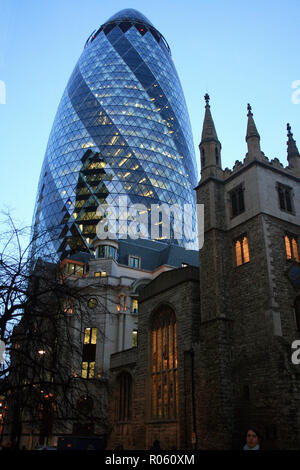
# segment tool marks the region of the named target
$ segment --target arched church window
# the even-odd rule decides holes
[[[294,236],[289,234],[286,234],[284,238],[285,240],[286,258],[289,260],[293,260],[299,262],[299,257],[298,246],[297,237]]]
[[[151,327],[151,414],[153,419],[174,419],[177,417],[178,403],[177,369],[177,345],[176,322],[176,316],[172,309],[167,306],[163,306],[159,311],[154,314]]]
[[[294,213],[293,198],[293,192],[291,187],[284,185],[283,184],[278,182],[277,184],[277,188],[279,200],[279,205],[281,210],[291,213]]]
[[[234,244],[235,250],[235,255],[236,265],[237,267],[250,261],[248,238],[246,235],[242,235],[242,236],[235,240]]]

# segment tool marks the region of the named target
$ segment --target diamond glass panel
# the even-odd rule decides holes
[[[112,17],[88,38],[81,56],[70,78],[61,100],[50,135],[41,173],[34,216],[34,231],[37,247],[60,257],[67,252],[89,251],[96,236],[96,228],[101,217],[96,209],[103,204],[117,205],[119,196],[127,196],[129,204],[144,204],[149,211],[151,204],[190,204],[193,208],[193,227],[195,231],[195,197],[192,189],[196,186],[196,166],[190,122],[182,89],[168,45],[163,37],[143,15],[135,10],[127,9],[121,11]],[[185,231],[181,239],[171,241],[183,246],[196,248],[194,235]],[[167,243],[173,238],[171,234],[168,239],[157,238]]]

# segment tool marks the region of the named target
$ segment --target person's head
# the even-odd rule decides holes
[[[262,438],[260,434],[255,428],[251,427],[252,428],[249,428],[246,434],[246,443],[250,449],[251,449],[257,446],[258,445],[260,446]]]

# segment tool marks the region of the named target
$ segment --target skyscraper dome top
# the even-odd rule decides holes
[[[123,9],[108,19],[106,23],[117,21],[129,20],[130,21],[136,21],[148,24],[148,25],[153,26],[151,22],[142,14],[138,11],[134,9]]]
[[[134,222],[139,237],[162,243],[174,244],[191,248],[195,239],[195,198],[193,190],[197,183],[197,170],[190,123],[182,88],[168,46],[161,33],[137,10],[125,9],[115,14],[89,37],[63,94],[49,138],[41,174],[34,217],[34,236],[37,240],[36,249],[40,256],[53,255],[62,258],[67,253],[87,252],[93,254],[95,240],[99,239],[103,224],[104,239],[108,238],[108,234],[111,221],[107,216],[116,213],[116,239],[127,238]],[[151,233],[151,211],[153,206],[157,208],[164,204],[173,208],[169,233],[163,232],[162,222],[159,218]],[[138,207],[139,215],[145,219],[137,223],[124,211],[125,203],[127,208]],[[194,219],[186,226],[183,234],[182,211],[189,206]]]
[[[125,33],[133,26],[137,29],[142,36],[146,34],[148,30],[150,31],[157,43],[161,44],[165,47],[169,54],[171,54],[170,48],[166,40],[163,36],[153,25],[145,16],[138,11],[134,9],[124,9],[109,18],[106,22],[102,24],[98,30],[94,30],[87,40],[85,46],[85,47],[92,43],[99,34],[104,31],[106,35],[116,26],[120,27],[123,33]]]

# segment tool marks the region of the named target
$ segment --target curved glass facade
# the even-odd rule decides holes
[[[41,174],[34,217],[34,233],[39,236],[38,244],[47,247],[47,251],[61,255],[68,251],[87,251],[91,248],[100,216],[96,209],[103,204],[118,205],[119,196],[127,196],[129,204],[143,204],[149,209],[152,204],[184,205],[189,203],[195,208],[193,189],[196,184],[196,166],[190,122],[180,82],[172,60],[168,45],[163,37],[144,16],[135,10],[126,9],[113,16],[88,38],[81,56],[70,78],[61,100],[49,139]],[[193,236],[186,232],[182,239],[175,242],[185,247]]]

